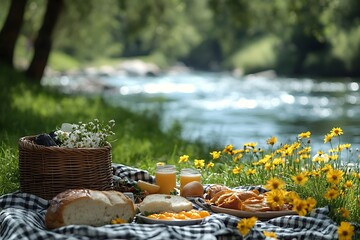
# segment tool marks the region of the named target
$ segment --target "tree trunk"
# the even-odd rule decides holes
[[[15,46],[23,23],[24,14],[26,5],[28,0],[12,0],[7,17],[2,29],[0,33],[0,62],[4,63],[12,67],[13,67],[13,62]]]
[[[63,0],[48,0],[47,7],[42,26],[41,27],[35,40],[34,47],[34,55],[30,64],[25,74],[32,80],[40,83],[42,77],[46,66],[51,49],[52,43],[52,34],[55,28],[56,24],[61,12],[64,2]]]

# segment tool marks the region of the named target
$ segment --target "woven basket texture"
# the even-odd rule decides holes
[[[19,153],[20,190],[23,192],[34,194],[45,199],[50,200],[59,193],[68,189],[85,188],[97,190],[111,190],[113,187],[113,182],[111,145],[100,148],[67,148],[54,146],[48,147],[34,143],[35,136],[21,137],[18,143]]]

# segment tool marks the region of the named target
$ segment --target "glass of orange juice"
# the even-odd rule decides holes
[[[160,186],[158,193],[165,194],[170,194],[176,187],[176,169],[174,165],[158,165],[156,168],[156,172],[155,177],[156,185]]]
[[[200,182],[201,182],[201,175],[199,171],[195,169],[191,168],[184,168],[186,169],[182,169],[180,173],[180,192],[182,189],[187,183],[195,181]]]

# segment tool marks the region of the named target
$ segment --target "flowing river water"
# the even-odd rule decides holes
[[[266,146],[266,139],[273,136],[277,137],[279,142],[288,143],[295,141],[298,134],[302,132],[310,131],[314,150],[324,150],[330,148],[323,144],[324,135],[328,133],[334,127],[341,127],[345,133],[341,137],[341,143],[352,143],[353,148],[358,148],[360,144],[360,81],[348,78],[334,79],[286,78],[252,75],[240,77],[236,77],[228,73],[195,72],[191,71],[155,76],[132,76],[120,75],[104,76],[99,79],[109,90],[103,92],[103,96],[109,104],[125,106],[137,111],[145,109],[151,109],[157,111],[161,109],[163,126],[166,130],[175,121],[179,121],[183,127],[183,137],[189,139],[198,139],[211,143],[215,142],[223,145],[232,144],[236,147],[241,147],[244,143],[255,142],[262,147]]]

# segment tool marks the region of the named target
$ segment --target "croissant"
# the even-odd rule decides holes
[[[219,203],[219,198],[221,202],[224,198],[230,196],[235,191],[229,190],[223,190],[218,192],[210,199],[211,204],[212,203],[217,203],[215,204]],[[221,200],[220,198],[221,196]]]
[[[239,210],[256,212],[275,211],[290,209],[289,206],[286,205],[273,209],[269,206],[267,202],[264,194],[260,194],[258,190],[238,191],[232,190],[226,187],[222,187],[222,185],[216,185],[212,187],[214,188],[208,190],[208,197],[212,197],[207,199],[208,202],[217,206],[220,207]]]
[[[263,197],[260,197],[259,194],[253,191],[241,191],[239,192],[238,193],[239,197],[242,201],[246,201],[245,200],[253,198],[258,199],[263,199]]]
[[[227,198],[221,203],[217,206],[225,208],[235,209],[237,210],[242,208],[242,204],[243,204],[241,200],[240,199],[237,194],[233,194]]]
[[[211,185],[207,190],[206,195],[206,199],[210,199],[214,197],[218,192],[225,190],[229,190],[231,189],[223,185],[217,184],[213,184],[215,185]]]

